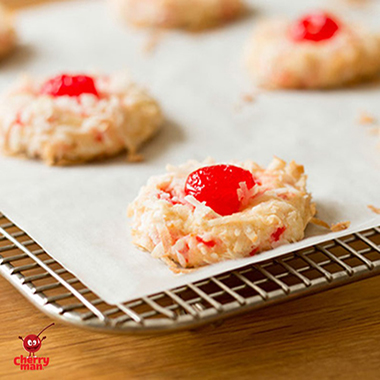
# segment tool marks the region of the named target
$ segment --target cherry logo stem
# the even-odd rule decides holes
[[[54,323],[52,323],[46,327],[42,330],[40,332],[37,336],[39,336],[39,335],[50,327],[56,324]]]

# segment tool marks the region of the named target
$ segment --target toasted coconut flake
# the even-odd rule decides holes
[[[327,229],[330,229],[330,225],[322,220],[315,217],[313,217],[310,222],[313,224],[323,227]]]
[[[349,227],[351,223],[350,221],[344,221],[346,222],[341,222],[334,224],[331,225],[331,231],[334,232],[338,232],[346,229],[349,228]]]
[[[376,207],[372,205],[368,205],[367,207],[373,212],[377,214],[380,214],[380,208]]]

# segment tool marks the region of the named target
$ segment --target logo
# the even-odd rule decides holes
[[[20,370],[43,370],[49,363],[49,357],[37,357],[35,352],[39,351],[42,345],[42,341],[47,338],[44,336],[41,340],[39,336],[45,331],[45,330],[54,325],[54,323],[52,323],[46,327],[37,335],[31,334],[26,336],[24,339],[20,336],[18,338],[22,340],[24,349],[30,354],[26,357],[22,355],[14,358],[14,364],[20,367]]]

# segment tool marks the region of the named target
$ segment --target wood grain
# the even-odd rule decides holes
[[[42,373],[23,373],[13,363],[13,358],[25,353],[18,337],[37,332],[52,321],[35,308],[4,280],[0,277],[0,324],[1,328],[0,351],[0,378],[8,379],[20,376],[24,378],[91,379],[290,379],[364,379],[380,379],[380,275],[373,278],[309,297],[227,320],[223,325],[216,328],[210,326],[194,332],[187,331],[162,335],[118,336],[77,329],[59,322],[46,332],[47,337],[38,356],[49,356],[51,363]],[[15,8],[33,1],[24,0],[6,0]]]
[[[373,278],[305,298],[230,319],[217,328],[210,326],[197,331],[187,331],[162,335],[111,335],[70,327],[59,322],[46,332],[47,338],[39,352],[40,356],[50,356],[51,363],[38,378],[75,379],[254,379],[380,379],[380,275]],[[18,375],[34,378],[36,373],[22,373],[13,363],[13,358],[25,353],[18,337],[37,332],[52,321],[36,309],[2,278],[0,278],[0,319],[1,323],[0,360],[0,378],[8,379]]]

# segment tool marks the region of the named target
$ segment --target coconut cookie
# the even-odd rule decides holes
[[[15,47],[16,43],[16,35],[15,30],[13,25],[13,21],[10,15],[8,10],[0,3],[0,59],[6,55]]]
[[[113,156],[126,150],[133,159],[138,147],[156,132],[162,121],[162,115],[159,105],[146,91],[128,80],[125,75],[104,76],[70,75],[64,74],[42,81],[25,78],[0,99],[0,149],[7,155],[22,155],[32,158],[39,158],[51,165],[60,165],[73,164]]]
[[[264,87],[273,88],[325,88],[339,86],[358,81],[376,75],[380,70],[380,37],[357,25],[353,25],[327,13],[320,12],[307,15],[296,21],[290,21],[276,20],[262,23],[256,29],[247,47],[246,65],[256,83]]]
[[[276,157],[266,169],[251,161],[233,164],[215,164],[210,161],[202,163],[191,161],[179,167],[168,166],[166,174],[150,178],[146,186],[142,188],[138,196],[128,208],[128,216],[132,218],[132,235],[134,244],[144,250],[151,252],[152,256],[166,261],[170,266],[180,268],[193,268],[230,259],[248,257],[280,245],[301,240],[304,236],[304,230],[315,213],[315,207],[306,188],[306,176],[302,167],[294,162],[287,164]]]
[[[120,16],[130,23],[137,26],[170,28],[199,29],[203,29],[219,25],[229,21],[237,17],[243,13],[244,8],[242,0],[139,0],[110,0],[113,6],[117,11]]]

